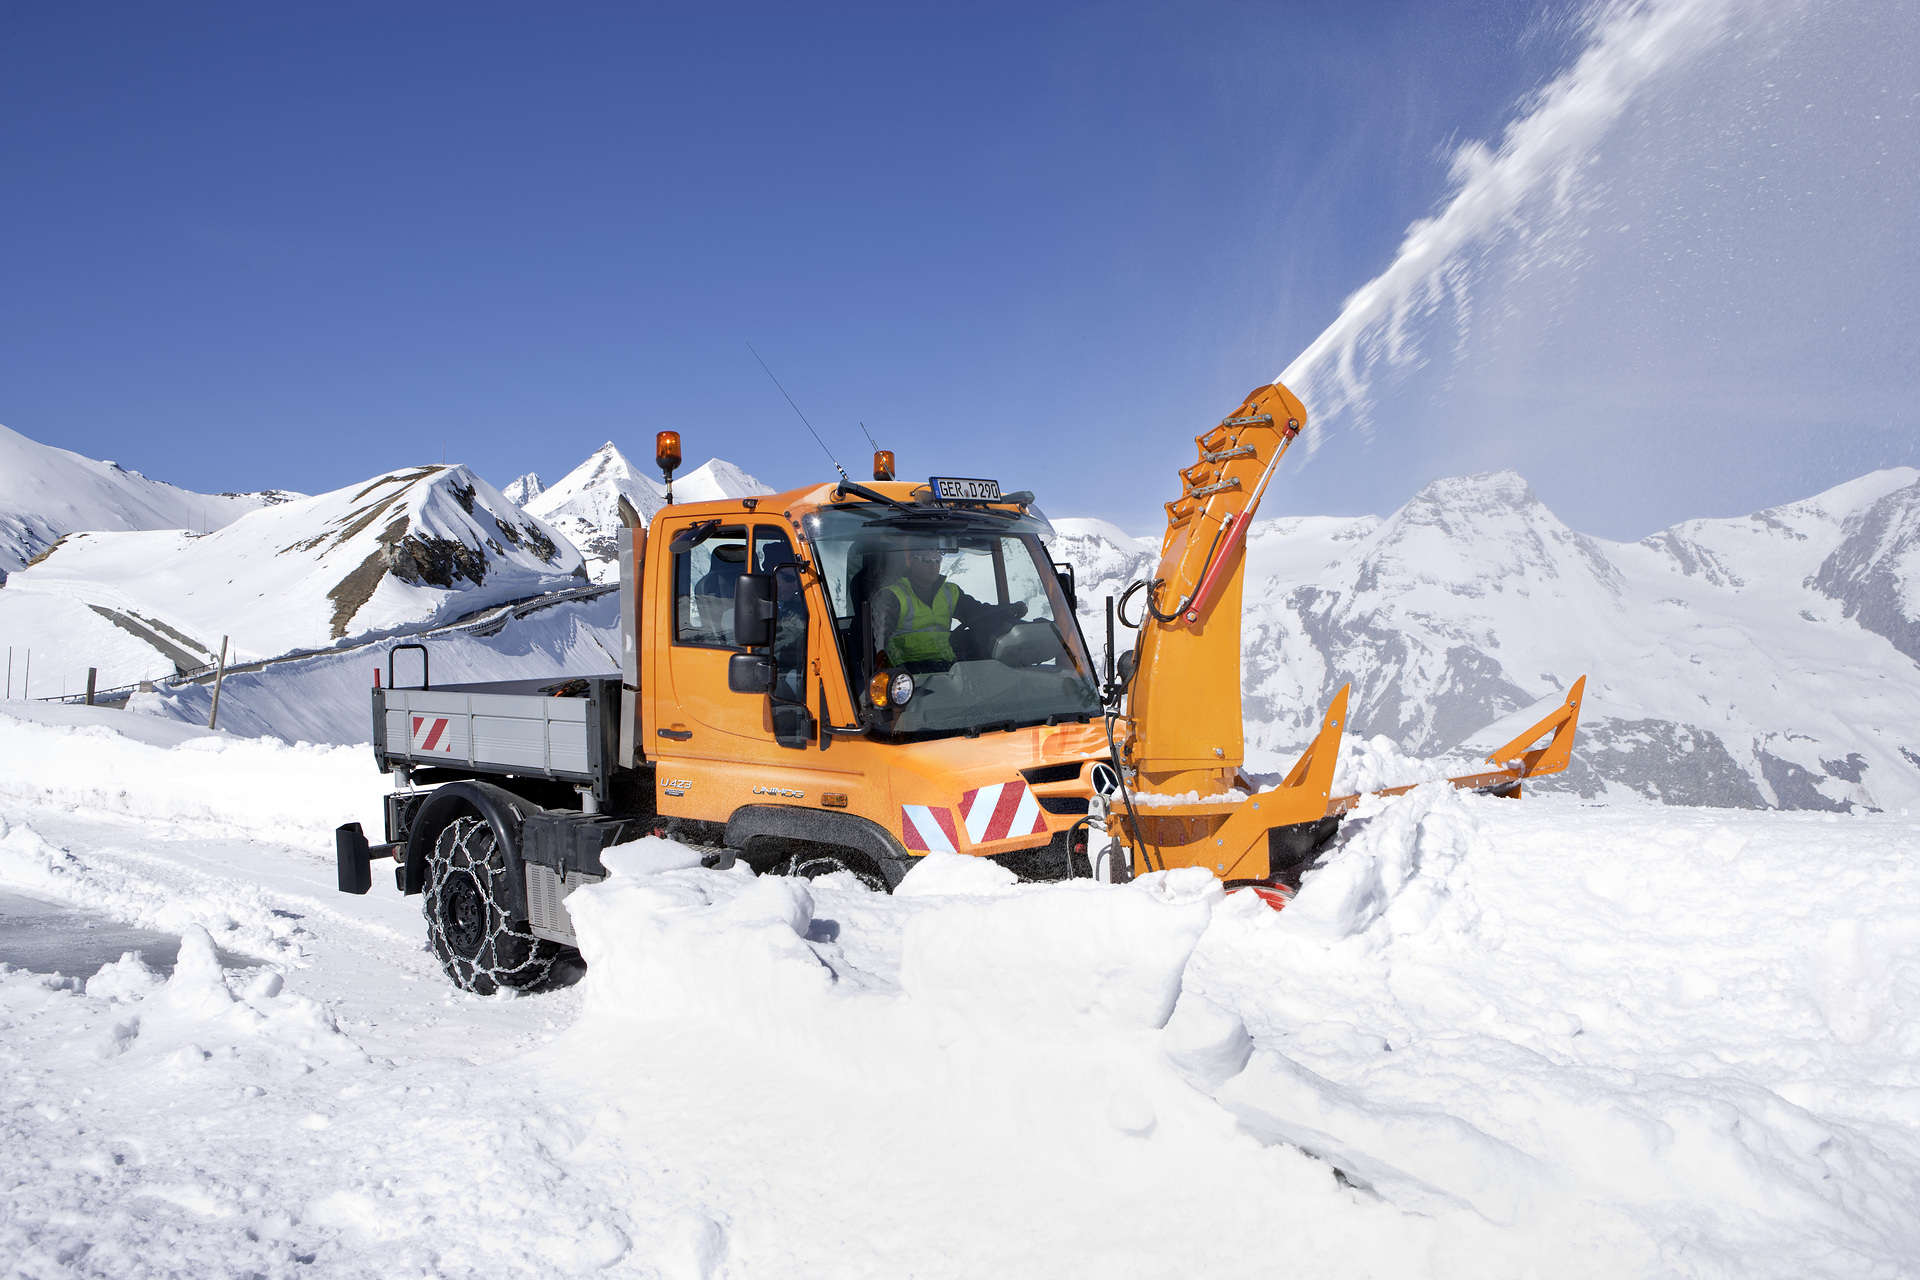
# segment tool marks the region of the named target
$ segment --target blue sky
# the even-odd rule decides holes
[[[984,474],[1039,491],[1055,513],[1098,514],[1150,532],[1199,431],[1305,347],[1448,191],[1447,151],[1465,139],[1496,136],[1520,96],[1555,75],[1580,44],[1570,7],[1521,3],[950,5],[22,4],[0,7],[0,421],[32,437],[199,489],[332,488],[446,451],[500,485],[527,469],[553,480],[608,438],[641,460],[657,428],[680,430],[691,463],[718,454],[780,487],[824,477],[827,463],[747,350],[755,345],[852,472],[862,470],[862,419],[909,473]],[[1411,419],[1324,455],[1275,493],[1269,511],[1391,511],[1427,478],[1468,470],[1442,449],[1408,447]],[[1647,533],[1662,512],[1619,507],[1536,449],[1522,468],[1575,524],[1618,537]],[[1769,473],[1746,488],[1793,497],[1800,477]],[[1580,516],[1611,511],[1622,528],[1595,527]]]

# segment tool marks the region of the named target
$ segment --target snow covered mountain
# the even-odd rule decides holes
[[[581,550],[593,582],[615,581],[618,572],[616,534],[621,526],[619,503],[625,497],[644,524],[665,504],[665,488],[634,464],[610,441],[553,486],[535,492],[524,504],[528,513],[546,521]],[[774,491],[730,462],[714,459],[674,480],[674,497],[677,502],[709,501],[766,494]],[[539,482],[538,476],[529,475],[514,483]]]
[[[68,533],[84,530],[190,529],[199,533],[219,528],[251,510],[301,496],[280,490],[249,494],[200,494],[152,479],[110,461],[97,461],[66,450],[43,445],[0,425],[0,584]]]
[[[1610,543],[1569,530],[1512,471],[1437,481],[1388,519],[1285,518],[1257,523],[1250,538],[1243,671],[1249,746],[1282,755],[1300,749],[1338,686],[1353,682],[1349,732],[1419,757],[1482,743],[1474,731],[1557,693],[1578,674],[1591,675],[1575,764],[1563,780],[1541,784],[1591,796],[1624,791],[1669,803],[1806,809],[1897,808],[1920,801],[1920,471],[1877,472],[1809,499],[1738,519],[1688,521],[1635,544]],[[1063,520],[1056,552],[1078,566],[1083,626],[1098,646],[1106,593],[1151,570],[1158,557],[1135,552],[1136,541]]]
[[[528,502],[544,491],[545,487],[538,473],[528,472],[505,486],[500,490],[506,498],[517,506],[525,507]]]
[[[549,525],[528,516],[464,466],[428,465],[385,475],[345,489],[256,510],[209,534],[178,530],[74,533],[0,591],[0,617],[31,608],[92,612],[181,665],[205,660],[227,633],[238,657],[263,657],[437,625],[488,606],[583,584],[586,573],[579,553]],[[62,643],[81,668],[95,664],[79,647],[86,638],[65,634]]]

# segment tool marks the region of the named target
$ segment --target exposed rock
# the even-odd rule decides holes
[[[1850,524],[1847,537],[1822,564],[1809,583],[1822,594],[1842,604],[1845,614],[1867,630],[1883,636],[1908,657],[1920,662],[1920,482],[1886,495]]]

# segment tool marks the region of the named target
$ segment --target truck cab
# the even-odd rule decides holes
[[[880,482],[861,496],[831,484],[748,502],[690,504],[664,510],[634,548],[638,564],[634,763],[644,754],[658,770],[657,812],[690,823],[725,824],[734,838],[757,829],[868,852],[859,871],[893,885],[912,856],[933,851],[1003,856],[1047,846],[1089,808],[1085,771],[1107,753],[1098,680],[1074,615],[1070,576],[1046,555],[1052,528],[1027,502],[929,502],[930,486]],[[912,580],[916,558],[920,579],[936,578],[933,603],[921,600]]]

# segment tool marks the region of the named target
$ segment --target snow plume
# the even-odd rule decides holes
[[[1321,429],[1307,434],[1306,456],[1316,453],[1332,424],[1348,414],[1359,431],[1368,432],[1373,378],[1378,371],[1416,366],[1427,358],[1414,330],[1419,322],[1449,306],[1462,334],[1470,324],[1478,260],[1500,242],[1537,243],[1582,206],[1582,173],[1603,140],[1650,82],[1676,72],[1722,37],[1728,24],[1727,0],[1653,0],[1601,5],[1590,13],[1591,40],[1573,66],[1534,96],[1494,148],[1477,141],[1462,145],[1452,157],[1453,193],[1439,213],[1411,225],[1392,265],[1348,299],[1338,317],[1278,378],[1308,404]]]

